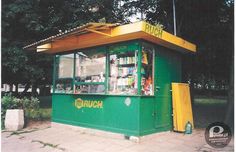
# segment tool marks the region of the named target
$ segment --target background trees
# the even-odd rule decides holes
[[[58,1],[50,0],[34,0],[30,1],[26,0],[3,0],[2,15],[2,83],[6,83],[11,85],[24,84],[26,85],[26,91],[31,84],[33,88],[33,94],[36,94],[36,87],[52,83],[52,56],[41,54],[34,55],[36,54],[33,52],[22,51],[22,47],[38,40],[68,29],[90,22],[98,22],[100,18],[108,22],[124,22],[125,18],[122,16],[121,9],[116,9],[119,5],[119,1],[101,0],[97,1],[87,0],[56,0]],[[98,10],[95,12],[90,10],[97,6]]]
[[[173,32],[173,23],[172,0],[94,0],[30,0],[2,0],[2,83],[15,84],[27,84],[35,87],[52,83],[52,56],[41,54],[36,55],[32,52],[23,51],[21,47],[56,33],[90,22],[96,22],[101,21],[126,23],[136,17],[150,22],[163,24],[166,31]],[[205,92],[210,95],[212,90],[228,90],[230,82],[230,67],[233,66],[233,30],[234,32],[233,18],[234,0],[176,0],[176,5],[177,35],[198,45],[198,52],[194,55],[185,55],[183,60],[184,62],[183,67],[184,81],[190,81],[193,86]]]

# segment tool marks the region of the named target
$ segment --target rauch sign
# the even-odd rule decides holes
[[[84,108],[103,108],[103,101],[99,101],[87,100],[83,100],[79,98],[77,99],[76,99],[74,103],[75,107],[79,109]]]

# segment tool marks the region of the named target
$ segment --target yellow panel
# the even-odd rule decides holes
[[[187,50],[192,52],[196,52],[196,45],[193,44],[181,38],[171,34],[165,31],[159,26],[155,26],[150,24],[146,22],[142,22],[142,31],[150,35],[150,39],[152,37],[154,37],[158,43],[158,40],[162,40],[166,42],[168,42],[166,47],[173,45],[175,45],[181,48],[183,48]],[[147,39],[149,39],[148,37]]]
[[[112,28],[111,33],[112,37],[116,37],[118,36],[125,35],[130,36],[128,35],[133,33],[142,31],[143,23],[144,22],[134,22],[136,23],[127,24],[119,26]]]
[[[37,47],[37,51],[44,51],[48,53],[52,53],[68,51],[75,49],[90,47],[117,42],[126,41],[134,39],[143,39],[168,48],[180,51],[187,52],[196,52],[196,45],[193,44],[183,39],[169,33],[163,30],[160,26],[152,25],[143,21],[133,23],[124,25],[117,26],[119,24],[109,24],[93,23],[87,24],[78,28],[73,29],[72,31],[68,32],[61,33],[55,36],[50,37],[25,47],[29,49],[41,44],[42,45]],[[50,42],[52,43],[52,48],[42,48],[38,49],[38,47],[41,47]],[[69,44],[68,42],[69,39]],[[75,43],[70,43],[73,42]]]
[[[39,52],[46,51],[51,49],[51,43],[47,43],[39,46],[37,46],[37,52]]]
[[[189,85],[184,83],[172,83],[172,96],[173,114],[173,120],[174,130],[177,131],[184,132],[185,130],[185,126],[188,121],[194,126],[193,121],[192,109],[191,102]]]

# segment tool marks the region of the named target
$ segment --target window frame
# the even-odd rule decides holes
[[[155,45],[151,43],[146,41],[142,41],[141,44],[141,57],[142,55],[143,48],[144,48],[146,47],[152,51],[152,95],[142,95],[142,92],[140,92],[141,97],[142,96],[146,96],[144,97],[149,96],[154,96],[155,94],[155,54],[156,50],[155,52],[156,48]],[[141,76],[140,80],[142,79],[141,70],[140,72],[140,78]],[[140,89],[142,89],[141,82],[140,83]],[[142,62],[141,64],[141,69],[142,67]]]
[[[74,69],[73,73],[74,71],[73,84],[73,94],[88,94],[105,95],[107,92],[107,75],[106,77],[107,69],[107,51],[106,47],[98,47],[96,48],[81,49],[74,52]],[[76,53],[80,52],[84,52],[85,51],[96,51],[96,52],[98,51],[102,53],[104,53],[105,57],[106,57],[105,62],[105,78],[104,82],[76,82],[75,77],[76,79]],[[75,93],[76,84],[77,85],[103,85],[105,89],[103,93]]]
[[[130,52],[134,52],[134,53],[137,58],[136,60],[138,61],[136,64],[135,62],[135,68],[136,66],[138,71],[139,64],[138,56],[139,52],[139,49],[135,49],[137,50],[130,50],[126,51],[128,50],[122,51],[109,51],[108,54],[108,62],[109,68],[108,66],[108,71],[107,75],[108,73],[107,82],[108,80],[107,89],[107,94],[110,95],[120,95],[131,96],[135,96],[139,95],[138,89],[139,87],[139,75],[137,70],[137,74],[138,79],[137,86],[137,93],[135,94],[117,94],[109,93],[110,86],[109,83],[110,79],[109,81],[110,77],[109,76],[111,68],[110,70],[110,56],[112,55],[116,55],[120,53]]]
[[[73,94],[74,90],[73,88],[74,84],[74,80],[73,82],[74,76],[73,78],[74,74],[74,70],[72,67],[72,77],[59,78],[59,71],[60,57],[63,56],[71,54],[73,55],[75,53],[68,52],[70,53],[58,54],[54,55],[53,70],[53,93],[62,94]],[[71,83],[72,87],[71,92],[73,93],[63,92],[55,92],[56,90],[56,81],[61,80],[61,81],[66,80],[70,80],[71,78]],[[66,82],[65,83],[64,81],[63,86],[65,86]],[[73,66],[73,63],[72,64]]]
[[[89,48],[84,49],[80,49],[72,51],[60,53],[54,55],[53,72],[53,94],[65,94],[86,95],[101,95],[122,96],[139,96],[150,97],[155,95],[155,93],[151,95],[142,95],[141,90],[142,88],[141,83],[142,75],[141,77],[142,59],[142,49],[144,44],[149,46],[154,49],[152,49],[153,58],[152,67],[153,72],[152,70],[153,79],[152,77],[153,83],[153,92],[154,92],[155,80],[155,47],[152,43],[141,40],[132,40],[132,41],[116,43],[117,44],[111,44],[104,46]],[[137,86],[138,84],[137,93],[135,94],[115,94],[109,93],[109,83],[110,63],[110,55],[112,55],[121,52],[125,52],[128,51],[132,51],[136,52],[137,50],[137,61],[138,59],[137,66],[137,73],[138,79]],[[76,79],[76,53],[86,51],[84,50],[91,51],[100,51],[105,54],[106,58],[105,65],[105,78],[104,82],[76,82],[75,77]],[[72,83],[72,93],[61,93],[55,92],[56,88],[56,76],[58,71],[56,70],[57,64],[57,56],[66,55],[68,54],[74,54],[73,74]],[[99,84],[104,85],[105,90],[104,93],[75,93],[76,84],[77,85],[101,85]],[[120,47],[120,49],[116,49],[116,47]]]

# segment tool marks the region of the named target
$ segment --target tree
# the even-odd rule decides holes
[[[209,89],[209,86],[220,89],[221,88],[228,88],[224,86],[229,83],[229,77],[231,61],[229,60],[232,55],[233,28],[228,28],[234,24],[229,17],[233,12],[233,8],[234,2],[231,0],[197,0],[199,1],[191,0],[175,0],[176,4],[177,36],[181,37],[197,45],[197,51],[196,55],[190,55],[184,56],[184,62],[183,67],[185,72],[184,76],[184,80],[189,82],[190,78],[192,83],[201,84],[205,90]],[[173,15],[172,0],[135,0],[129,0],[124,2],[123,7],[130,13],[126,13],[130,15],[139,13],[143,14],[143,19],[152,23],[159,23],[163,25],[165,30],[173,34]]]
[[[52,57],[43,56],[42,60],[39,55],[34,53],[24,52],[21,48],[26,45],[55,34],[61,31],[79,26],[89,22],[98,22],[101,18],[110,23],[119,22],[124,23],[129,22],[129,17],[134,15],[141,14],[141,18],[150,22],[163,24],[165,31],[173,32],[173,21],[172,0],[129,0],[125,1],[121,0],[57,0],[34,0],[30,1],[26,0],[3,0],[2,11],[2,52],[4,64],[3,65],[3,82],[10,82],[6,79],[13,79],[19,83],[34,83],[39,82],[51,84],[51,76],[46,75],[50,69],[44,68],[52,65]],[[229,81],[230,65],[232,65],[229,59],[232,55],[233,37],[233,20],[232,15],[234,2],[231,0],[176,0],[177,35],[197,44],[198,50],[195,56],[185,56],[183,66],[185,73],[184,78],[185,82],[191,80],[192,84],[201,84],[205,90],[208,90],[208,86],[215,86],[215,88],[226,88]],[[17,52],[20,58],[16,59],[13,52]],[[13,78],[13,75],[17,75],[19,79]],[[27,76],[27,72],[32,74]],[[93,8],[97,9],[95,13]]]
[[[79,0],[36,0],[3,0],[2,3],[2,65],[2,73],[3,83],[14,84],[26,84],[25,92],[31,84],[33,87],[33,94],[35,94],[36,87],[41,84],[45,85],[48,84],[52,84],[52,56],[49,55],[39,54],[22,50],[22,47],[29,44],[52,35],[56,34],[61,31],[76,27],[89,22],[98,22],[102,17],[108,22],[125,22],[124,14],[119,4],[120,0]],[[95,6],[99,8],[97,12],[92,12],[90,8]]]

